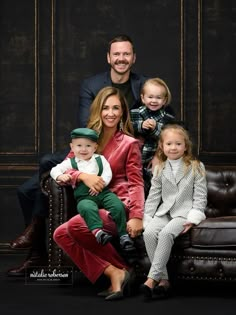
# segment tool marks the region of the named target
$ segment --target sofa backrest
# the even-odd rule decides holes
[[[211,166],[205,165],[206,169],[207,182],[208,190],[208,202],[206,212],[207,217],[232,216],[236,216],[236,166]]]

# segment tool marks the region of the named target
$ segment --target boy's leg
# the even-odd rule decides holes
[[[114,193],[108,191],[104,191],[102,201],[103,199],[103,205],[106,210],[109,211],[112,218],[115,222],[117,227],[118,234],[120,238],[120,245],[121,249],[125,251],[130,253],[135,251],[134,243],[127,232],[126,227],[126,216],[124,204],[122,202]]]
[[[110,212],[112,218],[115,222],[117,227],[117,229],[119,236],[121,236],[125,234],[127,234],[126,227],[126,214],[124,205],[120,199],[112,192],[108,191],[105,191],[100,194],[101,201],[103,206],[106,210]]]
[[[92,200],[88,199],[84,199],[80,201],[79,201],[77,205],[77,210],[78,212],[83,218],[87,224],[89,230],[92,231],[95,229],[102,229],[103,225],[103,223],[99,215],[98,208],[98,206],[96,202]]]
[[[88,199],[81,200],[77,205],[77,210],[83,218],[87,225],[89,230],[93,233],[96,238],[97,242],[103,245],[104,245],[112,239],[112,235],[109,234],[104,231],[103,230],[103,222],[99,214],[97,202],[97,197],[95,196]],[[93,199],[95,200],[90,200]]]

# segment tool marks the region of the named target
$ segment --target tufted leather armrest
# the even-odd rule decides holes
[[[49,208],[48,231],[48,251],[49,267],[55,265],[60,266],[64,264],[65,256],[60,248],[56,244],[53,239],[53,233],[57,227],[65,222],[70,218],[77,214],[76,209],[76,203],[73,195],[73,191],[72,187],[68,186],[59,186],[50,175],[48,171],[47,173],[43,174],[41,182],[41,188],[44,194],[48,197],[49,201]]]
[[[229,248],[236,247],[236,171],[236,167],[232,166],[206,166],[206,170],[208,193],[208,199],[206,211],[206,219],[198,225],[193,227],[187,234],[178,236],[174,244],[180,248],[187,248],[191,247],[196,248]]]
[[[206,212],[207,217],[232,216],[236,216],[236,166],[206,166],[206,170],[208,191],[208,202]]]

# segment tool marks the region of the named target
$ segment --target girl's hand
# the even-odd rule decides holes
[[[185,222],[183,225],[184,229],[181,233],[182,234],[184,234],[191,229],[194,224],[189,222]]]

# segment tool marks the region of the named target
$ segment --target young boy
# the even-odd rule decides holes
[[[92,233],[94,234],[98,242],[104,245],[112,239],[112,236],[103,230],[102,220],[100,218],[98,210],[99,208],[103,208],[110,212],[111,215],[117,226],[118,233],[120,238],[120,245],[122,250],[129,251],[135,250],[133,241],[126,232],[126,217],[124,205],[120,199],[113,193],[107,187],[111,180],[112,176],[112,172],[109,164],[103,155],[99,155],[95,153],[97,148],[98,136],[97,132],[88,128],[76,128],[71,133],[71,141],[70,146],[75,156],[74,158],[64,160],[63,162],[52,168],[50,174],[54,180],[67,184],[71,184],[72,176],[69,174],[71,169],[76,169],[82,172],[90,174],[95,174],[102,177],[105,183],[105,187],[102,192],[98,193],[89,188],[82,182],[78,184],[74,187],[74,193],[77,203],[77,210],[84,219]]]
[[[150,187],[151,176],[152,177],[151,171],[150,164],[155,154],[157,147],[158,139],[162,126],[173,121],[174,121],[174,116],[169,113],[165,110],[166,106],[170,103],[171,99],[171,94],[169,89],[167,85],[164,81],[159,78],[151,78],[146,81],[143,86],[141,92],[141,98],[143,105],[136,109],[130,111],[131,116],[131,120],[133,125],[135,137],[140,140],[142,156],[143,172],[145,184],[145,193],[146,198]]]

